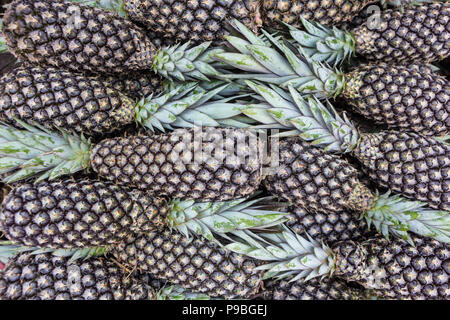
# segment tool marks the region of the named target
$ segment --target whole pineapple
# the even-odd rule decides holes
[[[256,135],[250,131],[241,129],[221,129],[213,128],[179,129],[166,134],[151,136],[136,136],[105,139],[94,146],[82,136],[46,131],[22,123],[27,129],[21,130],[6,126],[0,126],[0,154],[6,156],[1,173],[10,173],[5,182],[19,181],[39,174],[39,180],[48,178],[53,179],[66,174],[71,174],[90,167],[102,177],[120,184],[140,188],[152,193],[173,198],[223,201],[250,195],[258,189],[262,176],[262,168],[261,143]]]
[[[185,237],[180,234],[171,233],[168,229],[160,233],[152,232],[135,238],[130,237],[129,241],[113,248],[111,252],[119,262],[131,268],[136,268],[145,272],[149,272],[157,278],[167,280],[184,288],[215,297],[231,298],[240,297],[247,297],[256,293],[261,283],[261,272],[256,270],[257,264],[253,260],[241,255],[227,251],[214,244],[204,241]]]
[[[59,69],[39,67],[20,67],[4,75],[0,80],[0,119],[5,123],[17,126],[17,118],[29,124],[38,123],[49,129],[57,127],[89,135],[101,135],[115,131],[135,122],[152,130],[156,128],[162,130],[178,127],[192,127],[197,122],[202,122],[206,126],[224,126],[230,121],[243,127],[247,125],[231,118],[240,114],[241,104],[218,98],[219,94],[229,87],[229,84],[222,84],[208,91],[191,82],[177,86],[172,90],[157,95],[153,95],[161,91],[163,83],[158,76],[144,73],[133,73],[125,77],[104,76],[96,77],[82,75]],[[216,107],[221,109],[221,113],[217,111]],[[209,101],[212,97],[216,101]],[[136,101],[131,97],[137,97]]]
[[[450,2],[442,1],[385,10],[379,14],[375,11],[367,14],[365,21],[347,31],[336,28],[331,29],[316,22],[303,20],[302,23],[305,30],[299,30],[294,27],[290,27],[291,35],[305,50],[314,60],[337,64],[349,58],[353,55],[357,55],[373,61],[382,61],[391,63],[398,62],[424,61],[429,62],[443,60],[450,55],[450,33],[449,29],[450,23]]]
[[[90,248],[99,246],[104,247],[115,245],[132,235],[160,230],[168,227],[181,233],[188,237],[192,235],[201,236],[210,240],[215,240],[214,234],[222,234],[256,228],[261,229],[268,228],[283,222],[285,214],[277,210],[277,205],[263,202],[268,198],[245,198],[220,202],[195,202],[191,200],[183,201],[176,199],[169,201],[150,195],[149,193],[116,185],[111,182],[99,182],[82,179],[51,182],[46,181],[35,184],[26,183],[13,188],[5,199],[0,214],[0,227],[6,238],[16,244],[32,247],[59,249]]]
[[[134,101],[104,81],[67,71],[52,68],[32,67],[19,67],[3,76],[0,80],[0,118],[4,123],[15,124],[15,119],[20,119],[29,123],[36,121],[48,128],[58,127],[67,129],[69,128],[77,132],[91,134],[105,134],[117,129],[131,122],[134,117]]]
[[[448,285],[450,273],[448,264],[450,260],[450,248],[448,244],[444,244],[432,239],[413,236],[414,245],[400,239],[389,241],[383,238],[373,238],[362,242],[346,241],[339,242],[330,247],[310,238],[306,239],[286,229],[283,233],[258,234],[253,236],[251,242],[242,238],[225,246],[226,249],[266,261],[257,269],[266,271],[265,278],[285,278],[294,281],[308,280],[321,277],[332,276],[348,281],[356,282],[366,289],[373,290],[376,295],[394,299],[425,299],[448,300],[450,296]]]
[[[181,79],[192,78],[205,80],[206,76],[217,75],[217,71],[211,66],[205,66],[208,58],[202,55],[210,43],[204,43],[196,47],[187,49],[188,43],[181,46],[177,45],[166,48],[157,48],[152,42],[143,29],[135,25],[127,19],[119,16],[110,11],[63,0],[14,0],[8,7],[3,19],[3,34],[10,50],[16,55],[19,60],[36,65],[65,68],[73,72],[86,72],[100,74],[125,74],[132,72],[152,69],[163,77]]]
[[[256,32],[263,22],[266,26],[274,26],[279,20],[296,25],[300,22],[300,17],[310,18],[329,25],[337,24],[349,20],[361,10],[367,4],[376,0],[353,1],[295,0],[278,1],[266,0],[261,1],[255,0],[200,0],[196,1],[180,0],[159,0],[155,1],[143,0],[124,0],[127,13],[131,19],[143,24],[150,30],[169,35],[175,38],[183,40],[206,41],[218,40],[229,34],[227,23],[231,18],[239,20],[249,28]]]
[[[450,127],[450,83],[446,78],[433,72],[421,72],[421,66],[395,65],[384,63],[361,65],[346,73],[326,67],[324,64],[315,61],[302,49],[296,49],[265,32],[266,41],[254,37],[249,29],[241,33],[243,37],[229,37],[228,41],[238,52],[225,52],[213,54],[215,58],[245,72],[244,74],[229,75],[230,78],[243,78],[252,79],[276,85],[287,91],[290,85],[302,95],[314,95],[321,99],[328,98],[332,99],[340,98],[358,113],[379,124],[385,124],[391,128],[415,131],[423,135],[440,136],[448,134]],[[260,94],[267,103],[251,105],[245,114],[267,125],[272,123],[282,128],[288,128],[293,126],[290,120],[302,115],[294,103],[295,97],[286,97],[290,92],[282,92],[281,100],[277,92],[273,98],[266,91],[274,92],[273,88],[267,88],[251,82],[247,82],[250,87]],[[240,24],[240,29],[246,27]]]
[[[145,283],[132,278],[117,265],[103,258],[93,258],[83,261],[72,261],[65,257],[56,257],[50,253],[38,254],[22,253],[9,260],[0,276],[0,300],[146,300],[155,299],[156,291]]]
[[[129,189],[106,182],[64,180],[55,182],[42,182],[38,184],[26,183],[12,189],[4,200],[2,210],[0,214],[0,226],[6,237],[15,243],[20,243],[27,246],[38,247],[63,248],[103,246],[115,244],[124,239],[134,232],[145,232],[160,229],[167,224],[169,207],[168,203],[163,199],[154,197],[143,191]]]

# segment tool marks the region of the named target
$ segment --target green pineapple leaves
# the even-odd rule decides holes
[[[223,52],[215,53],[213,57],[218,61],[225,63],[235,68],[247,72],[244,74],[223,75],[223,77],[234,79],[243,79],[256,80],[277,85],[282,88],[293,87],[302,94],[313,94],[320,98],[333,97],[337,96],[344,90],[345,82],[345,77],[343,73],[339,71],[335,71],[322,64],[312,60],[302,49],[293,47],[290,43],[283,41],[278,37],[276,37],[263,30],[264,39],[258,37],[238,21],[234,21],[233,25],[237,26],[243,38],[230,36],[226,38],[230,45],[234,47],[237,52]]]
[[[357,128],[350,121],[344,112],[342,118],[333,107],[329,103],[327,108],[319,99],[312,97],[304,97],[298,93],[298,91],[291,86],[288,87],[289,92],[283,90],[274,86],[269,87],[263,84],[247,81],[246,84],[258,94],[254,98],[259,99],[263,103],[255,104],[249,104],[242,112],[249,117],[261,123],[263,128],[274,128],[291,129],[290,131],[282,133],[283,136],[298,136],[316,146],[322,147],[327,151],[331,152],[344,153],[351,152],[358,144],[360,137]]]
[[[306,281],[316,277],[323,277],[332,275],[335,267],[335,258],[331,249],[325,245],[318,242],[309,237],[306,239],[285,227],[282,232],[272,233],[263,233],[257,234],[246,231],[237,234],[238,238],[224,247],[228,250],[248,256],[258,260],[264,261],[264,263],[257,267],[257,270],[265,270],[264,279],[274,278],[278,280],[290,277],[290,281],[296,281],[302,279]]]
[[[222,51],[219,49],[212,49],[211,51],[207,51],[212,42],[205,42],[199,45],[190,48],[190,43],[189,41],[182,44],[183,45],[178,44],[165,48],[159,50],[153,60],[152,65],[154,72],[168,79],[175,79],[179,81],[194,80],[209,81],[209,77],[220,77],[219,71],[214,68],[211,56],[218,52]]]
[[[150,96],[142,99],[136,104],[135,111],[135,118],[137,122],[154,132],[156,128],[163,132],[177,128],[191,128],[197,125],[214,127],[225,126],[229,126],[243,128],[248,126],[248,124],[239,120],[238,116],[242,114],[241,109],[245,108],[244,104],[228,102],[231,100],[236,100],[239,96],[227,98],[221,98],[219,95],[231,85],[225,82],[214,88],[204,89],[196,83],[192,82],[187,82],[167,91],[156,97]]]
[[[34,127],[16,119],[17,123],[23,126],[24,129],[18,129],[4,125],[0,125],[0,174],[6,174],[3,182],[10,183],[29,178],[36,177],[36,181],[47,179],[51,180],[63,175],[74,173],[87,168],[90,166],[90,160],[91,142],[82,135],[71,135],[61,130],[60,133],[50,131],[37,124]]]
[[[361,218],[366,219],[369,228],[372,224],[379,233],[388,239],[390,235],[407,241],[412,245],[414,245],[409,233],[410,232],[426,237],[433,238],[444,243],[450,243],[450,213],[446,211],[440,211],[427,208],[425,203],[409,200],[398,195],[392,195],[388,192],[382,195],[377,195],[377,200],[369,211],[361,214]]]
[[[63,249],[44,248],[32,247],[25,246],[14,244],[9,241],[0,241],[0,261],[3,263],[7,263],[8,260],[17,254],[27,252],[31,254],[35,254],[50,253],[56,256],[65,257],[70,257],[69,261],[75,261],[79,259],[88,259],[92,257],[105,256],[108,252],[108,247],[93,247],[85,248]]]
[[[279,211],[279,209],[288,205],[281,203],[270,203],[273,197],[255,198],[254,199],[244,198],[221,202],[196,202],[192,200],[181,201],[176,199],[171,202],[172,209],[169,215],[169,224],[171,228],[176,230],[189,238],[193,235],[202,237],[210,241],[216,241],[214,234],[226,237],[225,234],[247,229],[258,230],[264,230],[280,224],[286,221],[286,212]]]
[[[288,28],[290,34],[295,41],[294,45],[300,45],[308,57],[317,62],[326,62],[327,64],[336,66],[351,58],[355,53],[356,45],[356,41],[352,34],[334,27],[331,29],[317,22],[310,22],[302,17],[301,20],[305,30],[300,30],[292,26],[285,24]]]

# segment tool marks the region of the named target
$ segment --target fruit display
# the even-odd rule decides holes
[[[9,0],[1,9],[0,30],[0,300],[233,300],[251,300],[262,306],[269,300],[450,300],[450,88],[448,62],[450,50],[450,2],[433,0],[280,0]]]

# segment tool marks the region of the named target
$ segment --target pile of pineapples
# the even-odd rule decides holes
[[[450,147],[448,140],[450,125],[450,84],[444,60],[450,56],[450,2],[444,1],[308,0],[134,0],[102,1],[16,0],[8,4],[2,19],[2,45],[18,58],[18,67],[0,78],[0,169],[3,199],[0,215],[0,228],[5,239],[0,246],[0,259],[7,265],[0,273],[0,299],[450,299]],[[217,149],[219,140],[224,144],[232,161]]]

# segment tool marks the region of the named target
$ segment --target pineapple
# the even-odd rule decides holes
[[[228,19],[233,18],[239,20],[249,28],[256,32],[263,22],[268,26],[272,26],[280,20],[297,25],[302,17],[310,18],[329,25],[336,24],[349,20],[361,10],[366,4],[376,2],[375,0],[354,1],[350,0],[341,1],[315,0],[289,0],[281,1],[265,0],[261,1],[255,0],[201,0],[197,1],[177,0],[159,0],[155,1],[145,0],[124,0],[126,12],[131,20],[144,24],[150,30],[168,35],[181,40],[208,41],[219,40],[229,33],[226,23]]]
[[[386,124],[391,128],[413,130],[423,135],[440,136],[448,134],[450,126],[449,107],[450,97],[449,93],[450,85],[449,81],[444,77],[432,72],[423,73],[419,72],[419,66],[411,68],[404,65],[392,65],[384,63],[371,64],[358,67],[347,73],[333,70],[309,58],[303,50],[298,51],[265,32],[266,40],[255,37],[241,23],[239,29],[244,30],[246,39],[235,37],[227,37],[228,42],[239,52],[225,52],[213,54],[215,58],[245,72],[245,74],[228,75],[229,78],[240,78],[253,79],[276,85],[286,90],[291,84],[300,93],[306,95],[315,95],[319,98],[334,98],[339,97],[356,112],[378,124]]]
[[[405,197],[422,201],[434,208],[450,211],[450,178],[448,173],[450,166],[450,146],[444,142],[412,132],[384,131],[373,133],[360,133],[354,124],[345,117],[341,118],[331,105],[327,107],[317,100],[312,98],[305,100],[296,92],[294,88],[290,87],[290,96],[281,96],[274,90],[262,85],[250,84],[268,100],[270,105],[261,107],[259,117],[265,116],[267,121],[267,127],[277,126],[279,121],[294,129],[285,135],[298,135],[303,139],[330,152],[345,154],[349,153],[357,159],[362,166],[362,170],[367,173],[370,178],[379,185],[401,194]],[[270,119],[269,113],[277,116]],[[271,104],[278,107],[272,109]]]
[[[440,2],[407,7],[403,10],[397,9],[391,9],[381,12],[380,16],[369,17],[364,23],[347,31],[336,28],[331,29],[316,22],[309,22],[303,18],[302,23],[305,31],[290,27],[290,34],[305,50],[315,61],[325,61],[331,64],[338,64],[354,55],[361,56],[369,60],[393,63],[411,61],[422,61],[429,62],[442,60],[450,55],[450,33],[449,29],[450,13],[450,2]]]
[[[130,237],[129,241],[111,248],[111,254],[122,264],[130,268],[150,273],[158,279],[163,279],[180,286],[187,290],[205,294],[213,297],[232,298],[253,296],[258,290],[262,281],[262,272],[256,270],[257,264],[253,259],[223,249],[219,246],[207,241],[198,239],[190,239],[180,234],[172,233],[168,230],[160,232],[152,232],[136,237]]]
[[[35,255],[27,253],[22,253],[10,259],[0,277],[0,299],[5,300],[150,300],[155,299],[156,291],[145,283],[129,277],[127,273],[114,263],[102,258],[95,258],[84,261],[71,261],[67,258],[54,256],[49,253]]]
[[[11,174],[3,180],[8,183],[38,176],[38,180],[55,178],[90,168],[102,177],[115,182],[173,198],[223,201],[250,195],[257,189],[262,178],[262,161],[258,137],[250,131],[241,129],[219,129],[213,128],[179,129],[163,135],[122,137],[105,139],[94,146],[82,136],[70,135],[64,132],[60,135],[54,132],[30,126],[22,123],[26,129],[21,130],[6,126],[0,126],[0,173]]]
[[[142,29],[124,18],[117,15],[110,11],[92,7],[77,3],[58,0],[15,0],[8,7],[3,19],[3,34],[9,48],[21,61],[46,67],[65,68],[73,72],[86,72],[100,74],[127,74],[132,72],[152,69],[161,76],[177,80],[194,79],[207,80],[209,76],[217,76],[218,72],[210,63],[207,49],[210,44],[206,42],[194,47],[189,47],[189,43],[158,49]]]
[[[298,281],[292,282],[284,280],[271,283],[268,289],[270,293],[268,299],[273,300],[365,300],[364,291],[359,289],[350,287],[349,285],[340,279],[334,278],[329,279],[312,279],[308,281]]]
[[[135,122],[152,130],[156,128],[162,130],[175,127],[192,127],[196,122],[211,126],[224,126],[231,122],[244,128],[247,124],[231,119],[239,114],[244,105],[227,101],[230,99],[221,99],[209,102],[227,88],[230,84],[223,84],[207,92],[206,90],[191,82],[180,85],[174,89],[156,96],[152,94],[161,90],[157,88],[162,86],[162,81],[153,76],[135,74],[125,78],[106,77],[94,78],[58,69],[38,67],[20,67],[5,75],[0,80],[0,118],[3,122],[17,126],[17,118],[32,125],[35,121],[47,128],[63,128],[90,135],[100,135],[115,131]],[[134,92],[134,95],[147,93],[150,89],[149,95],[138,98],[137,103],[122,92]]]
[[[97,76],[100,81],[104,81],[114,89],[120,92],[133,99],[138,100],[142,98],[147,96],[159,94],[162,90],[162,78],[152,72],[146,72],[133,72],[125,76]]]
[[[26,294],[14,292],[22,286],[23,282],[17,283],[17,278],[11,278],[11,272],[20,272],[25,269],[34,270],[37,262],[38,269],[48,263],[55,265],[59,268],[66,267],[71,277],[67,277],[75,287],[77,274],[80,269],[89,270],[85,267],[100,266],[96,269],[98,275],[95,280],[95,286],[98,288],[104,284],[101,273],[107,267],[109,276],[113,277],[117,272],[120,277],[124,276],[122,283],[125,287],[125,291],[128,295],[126,299],[179,300],[208,300],[209,296],[202,294],[187,291],[180,287],[154,278],[152,275],[135,272],[130,275],[129,271],[101,257],[108,251],[101,248],[66,250],[56,250],[45,252],[41,249],[35,250],[28,247],[22,247],[4,242],[0,244],[0,260],[7,265],[9,274],[0,273],[1,290],[0,299],[6,299],[81,299],[77,296],[64,294],[65,289],[58,284],[61,292],[54,296],[52,290],[44,291],[50,287],[39,286],[35,292]],[[85,290],[84,298],[90,297],[94,298],[91,294],[96,292],[89,288],[89,292]],[[113,295],[122,298],[123,291],[112,291]],[[138,290],[135,295],[132,289],[145,290],[140,295]],[[111,285],[114,285],[115,278],[113,278]],[[91,288],[93,287],[86,282],[84,283]],[[26,278],[30,280],[36,279],[36,274],[33,279]],[[101,298],[108,298],[107,294]],[[10,270],[17,267],[16,271]],[[85,259],[80,262],[81,258]]]
[[[373,235],[375,233],[369,230],[366,220],[360,219],[358,215],[353,212],[347,211],[337,212],[329,211],[326,213],[321,212],[307,211],[305,208],[292,206],[287,209],[288,215],[288,220],[285,224],[296,233],[301,234],[306,233],[314,239],[320,241],[324,241],[329,244],[332,244],[338,241],[349,240],[359,240],[367,238]]]
[[[228,250],[264,261],[258,268],[259,271],[265,271],[264,278],[288,279],[292,282],[302,280],[306,281],[320,277],[333,276],[346,281],[356,282],[366,289],[373,290],[377,296],[381,296],[393,299],[425,299],[448,300],[450,296],[448,285],[449,281],[449,271],[448,264],[450,257],[450,246],[428,238],[413,237],[415,246],[401,239],[390,241],[380,237],[367,240],[362,242],[346,241],[339,242],[330,247],[311,239],[304,238],[286,229],[281,233],[261,233],[257,235],[246,235],[225,246]]]
[[[332,219],[342,213],[344,218],[349,209],[366,220],[366,229],[373,225],[377,231],[387,237],[391,235],[411,241],[408,231],[428,237],[433,237],[445,243],[450,243],[450,215],[448,211],[441,211],[431,210],[423,205],[424,203],[408,200],[397,195],[391,196],[389,192],[382,195],[373,192],[358,180],[358,171],[350,165],[347,161],[312,146],[298,138],[288,138],[279,142],[279,163],[272,174],[266,178],[266,186],[268,191],[302,209],[327,215],[327,218]],[[346,226],[347,231],[351,232],[350,226]],[[337,236],[342,237],[338,232]]]
[[[231,200],[227,202],[216,202],[196,203],[192,201],[183,201],[176,199],[169,202],[163,199],[154,197],[143,191],[118,186],[110,182],[97,182],[86,180],[64,180],[55,182],[43,182],[36,184],[25,183],[12,189],[4,201],[0,219],[0,227],[7,238],[14,243],[34,247],[64,249],[114,245],[136,233],[145,233],[169,227],[180,232],[188,237],[194,234],[215,241],[214,234],[222,234],[250,228],[264,229],[283,222],[286,215],[260,202],[268,198]]]

